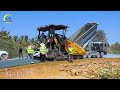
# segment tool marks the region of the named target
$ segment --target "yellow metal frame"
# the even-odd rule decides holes
[[[86,51],[83,49],[85,48],[83,48],[76,43],[73,42],[67,39],[65,42],[65,50],[68,51],[68,46],[71,45],[73,49],[73,53],[71,54],[76,55],[82,55],[82,56],[86,54]]]

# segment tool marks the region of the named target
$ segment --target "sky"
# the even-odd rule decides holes
[[[72,34],[78,30],[87,23],[95,22],[99,24],[98,25],[97,30],[103,30],[106,34],[106,36],[108,40],[109,44],[114,44],[112,43],[119,42],[120,44],[120,11],[0,11],[0,32],[4,26],[5,30],[9,31],[12,36],[16,35],[19,36],[24,35],[28,35],[29,38],[36,37],[38,34],[37,27],[50,24],[57,24],[55,25],[61,24],[69,26],[68,31],[66,33],[66,37],[68,37],[72,35]],[[3,19],[4,15],[5,15],[10,13],[12,22],[9,24],[5,23]]]

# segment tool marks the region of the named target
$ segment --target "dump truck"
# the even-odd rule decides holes
[[[98,58],[102,58],[104,54],[105,56],[107,53],[108,43],[104,41],[100,41],[94,42],[92,41],[96,38],[97,34],[97,28],[98,24],[96,23],[88,23],[84,25],[81,29],[77,31],[69,37],[69,40],[74,42],[77,43],[77,44],[85,49],[86,53],[83,57],[86,58],[92,58],[93,57]]]
[[[91,48],[88,49],[88,47],[92,47],[98,43],[96,41],[96,44],[92,44],[92,40],[96,37],[97,31],[97,25],[99,24],[95,23],[88,23],[84,25],[81,29],[77,31],[68,38],[66,38],[66,30],[67,32],[69,27],[64,25],[48,25],[42,26],[37,28],[37,31],[39,31],[38,40],[39,45],[41,43],[45,43],[46,46],[48,50],[47,55],[47,59],[52,60],[63,60],[68,58],[68,47],[70,44],[73,48],[73,52],[74,58],[86,58],[90,57],[91,58],[93,56],[98,57],[96,58],[102,57],[102,52],[104,51],[98,50],[94,50]],[[58,34],[57,31],[62,31],[62,34]],[[48,37],[50,40],[49,45],[47,42]],[[44,35],[44,33],[47,33],[47,35]],[[99,47],[101,47],[100,45]],[[37,56],[39,56],[38,54]],[[102,42],[101,43],[102,45]],[[34,56],[35,58],[35,55]]]

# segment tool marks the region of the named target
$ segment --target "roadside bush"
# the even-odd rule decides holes
[[[113,54],[120,54],[120,50],[113,50],[113,52],[112,50]]]

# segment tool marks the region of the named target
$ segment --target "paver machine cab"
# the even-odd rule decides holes
[[[63,60],[67,58],[68,56],[68,52],[67,54],[68,48],[68,47],[70,44],[73,48],[74,49],[73,54],[76,55],[81,55],[79,56],[85,55],[85,50],[81,47],[75,43],[67,39],[65,35],[67,30],[68,26],[62,25],[48,25],[40,27],[39,27],[36,29],[40,32],[39,33],[38,37],[39,43],[45,43],[46,46],[48,50],[47,55],[47,59],[52,60]],[[63,31],[62,32],[62,34],[59,34],[55,32],[59,30]],[[46,33],[47,31],[47,35],[45,37],[44,33]],[[47,42],[48,40],[49,38],[49,42]]]

